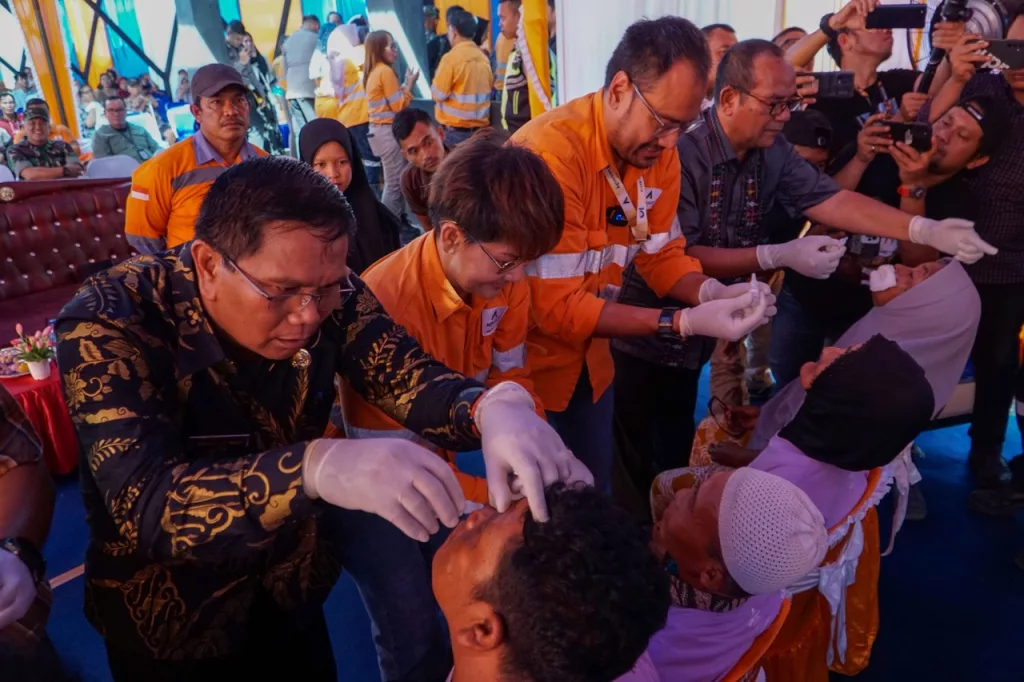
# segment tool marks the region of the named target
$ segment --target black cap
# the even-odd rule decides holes
[[[976,95],[962,98],[958,105],[977,121],[982,130],[982,138],[978,152],[978,156],[989,156],[995,151],[997,143],[1006,133],[1010,128],[1010,121],[1005,110],[991,97],[983,95]]]
[[[424,17],[440,18],[440,13],[437,7],[432,5],[423,5],[423,11]]]
[[[42,119],[48,122],[50,121],[49,113],[46,107],[42,105],[36,105],[32,106],[27,106],[24,115],[24,120],[27,121],[35,119]]]
[[[831,144],[833,130],[829,121],[821,112],[813,110],[793,111],[790,119],[784,126],[783,133],[787,140],[794,145],[816,148],[828,148]]]
[[[232,66],[217,63],[206,65],[196,70],[191,80],[191,92],[193,97],[212,97],[228,87],[235,86],[245,89],[245,85],[240,73]]]

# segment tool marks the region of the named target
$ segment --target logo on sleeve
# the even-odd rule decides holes
[[[507,310],[507,306],[503,306],[492,308],[485,308],[482,313],[482,333],[484,337],[491,336],[496,330],[500,322]]]
[[[658,188],[647,188],[646,195],[646,201],[647,209],[651,210],[658,199],[662,195],[662,190]]]

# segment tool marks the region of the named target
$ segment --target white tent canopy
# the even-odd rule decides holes
[[[614,48],[628,25],[641,18],[654,18],[667,15],[684,16],[700,26],[712,23],[732,24],[740,38],[771,38],[785,27],[798,26],[810,31],[816,29],[822,14],[836,11],[845,3],[840,0],[556,0],[558,40],[558,75],[559,101],[564,102],[600,88],[603,83],[605,66]],[[893,58],[883,68],[909,68],[912,62],[905,31],[896,31]],[[815,65],[818,70],[831,70],[836,67],[823,51]],[[921,65],[927,61],[928,49],[927,40],[922,40],[918,52]],[[886,4],[897,4],[911,0],[882,0]],[[939,0],[928,0],[928,5],[933,8],[939,4]],[[911,48],[917,43],[917,35],[911,34]]]

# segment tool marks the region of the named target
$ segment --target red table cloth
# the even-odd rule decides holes
[[[51,376],[39,382],[28,375],[15,379],[3,379],[4,386],[13,396],[40,437],[43,445],[43,455],[45,463],[50,471],[57,474],[65,474],[75,470],[78,460],[77,437],[66,404],[59,372],[55,364],[51,362]]]

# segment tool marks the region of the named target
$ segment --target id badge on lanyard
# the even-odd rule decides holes
[[[633,236],[636,242],[641,243],[648,241],[649,234],[647,214],[646,187],[642,176],[638,178],[637,185],[638,203],[634,205],[619,175],[612,167],[608,166],[604,170],[604,175],[616,198],[629,224]]]

